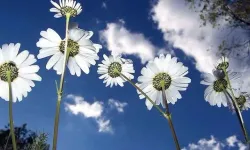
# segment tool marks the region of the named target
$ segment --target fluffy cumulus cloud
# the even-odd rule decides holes
[[[69,99],[71,99],[76,103],[74,104],[65,103],[65,108],[66,110],[71,112],[75,115],[81,114],[82,115],[87,118],[97,118],[101,117],[104,108],[102,103],[97,101],[92,104],[91,104],[84,100],[84,98],[80,96],[71,95],[67,95],[68,100]]]
[[[117,100],[111,99],[108,100],[108,104],[111,108],[115,109],[120,113],[124,112],[124,108],[128,105],[126,102],[121,102]]]
[[[112,51],[113,54],[124,54],[135,55],[139,57],[143,63],[153,58],[157,49],[149,40],[145,38],[143,34],[139,33],[134,33],[130,31],[124,26],[125,22],[122,20],[116,23],[108,23],[106,29],[100,32],[100,36],[101,40],[102,41],[107,45],[107,49],[111,51]]]
[[[66,99],[70,99],[75,103],[65,103],[65,109],[66,111],[71,113],[74,115],[81,115],[86,118],[90,118],[94,119],[98,126],[98,130],[99,132],[112,133],[114,132],[113,128],[111,124],[111,120],[104,114],[105,110],[105,107],[103,102],[97,101],[93,102],[92,104],[86,101],[85,101],[83,97],[70,94],[71,95],[67,95]],[[124,107],[127,106],[127,103],[123,103],[117,100],[110,99],[108,102],[108,109],[115,109],[119,112],[124,112]]]
[[[181,150],[224,150],[234,148],[234,149],[243,150],[248,150],[248,147],[245,145],[239,140],[237,138],[234,134],[233,136],[231,136],[222,141],[219,140],[213,136],[210,137],[210,139],[201,139],[196,143],[192,143],[190,144],[186,147]]]
[[[158,25],[158,29],[162,32],[164,36],[164,40],[170,42],[173,46],[173,47],[181,49],[185,54],[194,58],[197,69],[202,72],[210,72],[214,67],[214,62],[216,62],[218,58],[217,54],[218,46],[222,43],[223,39],[230,43],[236,36],[239,43],[245,41],[247,36],[244,30],[240,29],[236,29],[232,30],[228,27],[226,23],[222,21],[220,22],[221,26],[220,28],[213,28],[209,23],[206,27],[201,27],[201,21],[198,13],[191,10],[183,0],[158,0],[152,7],[152,13],[151,13],[153,21]],[[244,55],[239,59],[232,58],[231,67],[238,71],[242,71],[246,72],[246,75],[250,73],[249,57],[244,57],[246,53],[245,52],[249,49],[249,45],[243,51],[242,49],[240,53]],[[245,82],[246,84],[250,84],[250,82]],[[246,80],[250,81],[250,77]],[[236,56],[233,52],[232,55]]]

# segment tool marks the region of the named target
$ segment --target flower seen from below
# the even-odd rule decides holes
[[[246,110],[250,109],[250,95],[246,92],[241,92],[239,96],[237,98],[236,96],[236,101],[241,111],[248,111]],[[235,112],[234,107],[231,101],[230,101],[229,105],[230,109],[234,112],[234,110]]]
[[[103,55],[104,59],[102,62],[102,64],[98,64],[98,69],[97,73],[101,75],[99,78],[100,79],[104,79],[104,84],[105,82],[107,87],[108,86],[113,87],[113,85],[118,86],[116,85],[124,86],[124,84],[123,83],[127,80],[125,80],[120,76],[120,72],[121,73],[130,79],[132,79],[135,77],[132,75],[135,71],[134,70],[132,61],[122,58],[119,55],[115,56],[112,55],[108,57],[105,55]]]
[[[20,43],[15,44],[11,43],[12,44],[4,44],[0,50],[0,97],[7,101],[9,101],[9,92],[8,79],[7,75],[9,71],[12,89],[13,98],[13,102],[20,101],[22,101],[23,97],[27,97],[29,91],[30,93],[32,89],[35,85],[33,81],[41,81],[41,77],[36,73],[39,71],[39,66],[33,64],[36,62],[35,56],[30,54],[27,50],[25,50],[18,54],[20,47]]]
[[[175,57],[171,58],[171,55],[166,55],[166,56],[161,54],[158,58],[157,56],[153,61],[148,62],[148,64],[141,71],[142,76],[138,77],[138,84],[137,84],[157,105],[161,104],[165,109],[165,106],[162,97],[162,91],[164,91],[166,95],[167,102],[170,103],[175,104],[177,100],[177,99],[181,99],[182,97],[179,91],[184,91],[187,89],[188,85],[191,81],[191,79],[187,77],[184,76],[188,74],[188,68],[184,66],[182,62],[177,62],[177,58]],[[152,108],[153,104],[148,100],[146,100],[146,105],[149,110]],[[139,92],[138,91],[140,99],[144,99],[146,97]],[[164,87],[166,89],[163,89],[163,85]]]
[[[51,0],[51,2],[54,7],[50,9],[50,12],[54,12],[57,13],[53,16],[56,18],[59,18],[63,16],[67,16],[65,15],[68,14],[73,17],[75,17],[75,16],[80,14],[82,12],[82,8],[80,3],[78,3],[74,0],[59,0],[59,4],[58,4],[55,2]]]
[[[92,37],[93,33],[92,31],[86,31],[78,28],[74,28],[69,30],[68,48],[69,56],[67,65],[69,69],[71,74],[74,75],[80,76],[81,74],[81,70],[87,74],[89,73],[89,71],[90,65],[95,65],[97,60],[99,59],[98,55],[97,55],[102,46],[98,44],[94,44],[90,39]],[[39,52],[38,57],[40,59],[47,57],[52,56],[49,60],[46,66],[48,70],[52,68],[56,70],[57,74],[62,74],[64,55],[65,51],[64,49],[65,45],[65,40],[62,40],[58,34],[53,30],[49,28],[47,31],[43,31],[40,33],[42,37],[37,43],[37,47],[41,48]]]
[[[218,60],[216,67],[219,71],[220,70],[227,69],[229,66],[229,59],[227,57],[223,56]]]
[[[219,108],[222,105],[226,107],[228,106],[228,102],[232,101],[231,100],[229,95],[227,94],[230,93],[229,89],[229,85],[226,79],[224,72],[221,70],[215,70],[214,69],[213,74],[208,73],[204,73],[203,76],[204,79],[201,82],[201,84],[206,85],[208,86],[205,91],[204,98],[209,104],[213,106],[217,105]],[[233,72],[231,71],[227,71],[231,85],[235,95],[237,96],[239,93],[240,88],[242,83],[240,79],[241,75],[240,73]]]

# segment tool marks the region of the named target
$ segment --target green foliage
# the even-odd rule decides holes
[[[49,145],[45,142],[47,142],[47,138],[48,138],[46,133],[40,133],[34,140],[34,142],[28,146],[27,150],[49,150]]]
[[[190,4],[191,8],[195,9],[196,11],[200,13],[200,18],[203,22],[202,25],[206,26],[208,22],[209,23],[213,25],[213,27],[220,26],[220,22],[223,21],[229,22],[228,23],[232,26],[250,27],[250,1],[248,0],[184,0],[186,1]]]
[[[220,28],[222,22],[223,24],[227,23],[228,27],[230,27],[232,32],[234,29],[239,28],[244,29],[245,33],[250,33],[250,0],[185,0],[189,5],[191,9],[195,10],[199,15],[201,22],[201,26],[205,26],[209,24],[210,24],[215,28]],[[246,40],[241,40],[237,37],[232,37],[232,41],[224,40],[218,47],[218,55],[233,55],[233,57],[236,57],[241,59],[243,57],[248,57],[250,52],[249,50],[250,42],[249,38],[244,39]]]
[[[23,125],[19,127],[15,127],[15,133],[17,145],[17,149],[20,150],[49,150],[49,145],[46,143],[47,139],[47,135],[43,133],[39,134],[27,129],[27,125],[25,124],[23,124]],[[5,128],[4,129],[0,129],[0,150],[11,150],[13,149],[11,139],[9,126],[5,126]]]

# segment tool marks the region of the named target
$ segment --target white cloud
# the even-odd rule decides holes
[[[110,120],[98,119],[97,121],[99,129],[98,131],[101,132],[113,133],[113,129],[111,125]]]
[[[238,142],[237,137],[235,136],[230,136],[232,137],[228,137],[226,140],[229,147],[235,147],[235,143]]]
[[[75,104],[73,104],[65,103],[65,107],[66,111],[70,111],[71,112],[75,115],[81,114],[82,115],[87,118],[97,118],[101,116],[103,112],[103,105],[102,103],[97,101],[92,104],[91,104],[84,100],[84,98],[80,96],[70,95],[68,95],[67,98],[70,99],[74,100]]]
[[[108,104],[111,108],[115,109],[120,113],[124,112],[124,108],[129,104],[125,102],[121,102],[117,100],[111,99],[108,100]]]
[[[238,145],[239,150],[249,150],[249,145],[248,147],[242,143],[240,142],[236,145]]]
[[[107,120],[103,119],[104,117],[103,111],[104,113],[104,107],[102,102],[96,101],[95,102],[91,104],[86,101],[85,101],[83,97],[70,94],[65,98],[71,99],[76,103],[74,104],[65,103],[65,110],[75,115],[79,115],[80,114],[87,118],[93,118],[96,122],[98,126],[98,132],[113,133],[113,129],[109,119]]]
[[[227,138],[226,139],[226,140],[221,141],[217,139],[213,136],[210,137],[210,139],[201,139],[196,143],[192,143],[187,146],[187,147],[181,149],[184,150],[224,150],[232,148],[232,147],[237,148],[240,150],[247,150],[246,144],[245,146],[241,141],[239,141],[235,135],[234,135]]]
[[[105,110],[104,103],[97,101],[93,102],[92,104],[86,101],[85,101],[83,97],[70,94],[71,95],[67,95],[66,98],[69,99],[73,100],[74,104],[68,103],[66,101],[65,105],[65,109],[66,111],[71,113],[74,115],[81,115],[86,118],[92,118],[97,123],[98,127],[98,132],[109,133],[114,133],[114,130],[112,126],[111,121],[105,113]],[[119,113],[124,112],[124,107],[128,106],[127,105],[127,103],[112,99],[109,99],[108,104],[110,108],[107,109],[116,109]]]
[[[102,40],[105,44],[106,43],[108,50],[112,51],[112,53],[117,54],[124,54],[135,55],[139,57],[143,63],[153,58],[157,50],[157,49],[149,40],[145,38],[143,34],[139,33],[133,33],[123,26],[125,22],[120,21],[117,23],[108,23],[106,29],[100,32],[101,42]]]
[[[154,22],[158,24],[158,29],[163,33],[165,41],[172,43],[174,47],[182,50],[185,54],[194,58],[196,63],[196,67],[199,71],[204,72],[211,72],[214,67],[214,62],[217,62],[217,57],[216,53],[218,50],[218,46],[222,43],[223,39],[230,43],[236,36],[237,38],[237,42],[243,42],[248,37],[248,33],[241,29],[237,29],[231,30],[224,21],[220,21],[221,27],[220,29],[214,28],[209,24],[204,27],[200,27],[201,21],[199,17],[199,13],[195,12],[189,8],[183,0],[158,0],[156,4],[153,5],[152,12],[152,17]],[[250,69],[249,57],[245,58],[242,57],[242,59],[232,59],[231,64],[230,62],[231,67],[238,71],[249,71]],[[248,48],[246,47],[241,54],[245,54],[249,47],[247,44]],[[250,75],[246,72],[246,76]],[[248,79],[248,83],[250,83],[250,79]],[[231,54],[235,56],[234,52]]]

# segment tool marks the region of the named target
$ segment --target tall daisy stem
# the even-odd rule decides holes
[[[116,72],[119,73],[121,77],[123,77],[125,79],[132,85],[142,94],[147,98],[145,99],[148,99],[159,112],[165,117],[166,113],[165,115],[164,111],[157,105],[156,104],[145,92],[144,93],[142,89],[141,89],[127,77],[118,71]]]
[[[162,97],[164,104],[166,108],[166,115],[165,115],[168,121],[173,137],[176,147],[177,150],[180,150],[180,146],[178,140],[174,127],[172,120],[171,114],[169,109],[167,101],[165,91],[165,87],[163,83],[162,86]]]
[[[8,136],[7,141],[4,147],[4,150],[7,150],[7,145],[8,147],[9,140],[11,136],[11,131]]]
[[[9,90],[9,113],[10,129],[12,141],[13,150],[17,150],[15,135],[14,128],[13,118],[12,109],[13,100],[12,96],[12,92],[11,79],[11,72],[9,71],[7,71],[8,84]]]
[[[225,74],[228,85],[229,86],[230,94],[228,92],[228,94],[230,97],[232,101],[234,108],[236,112],[237,117],[241,127],[242,131],[244,135],[244,137],[247,143],[250,142],[248,138],[247,130],[246,129],[242,115],[240,109],[236,100],[236,98],[232,89],[232,88],[229,78],[228,74],[226,70],[227,69],[223,69],[223,70]]]
[[[118,71],[116,72],[119,73],[121,77],[123,77],[125,79],[132,85],[142,94],[147,98],[145,99],[148,99],[159,112],[168,120],[170,126],[174,139],[176,145],[176,149],[179,150],[180,150],[180,148],[176,134],[174,128],[171,118],[171,115],[168,108],[168,105],[166,105],[167,109],[167,112],[166,113],[157,105],[156,104],[145,92],[134,83],[127,77],[123,74]],[[166,101],[166,97],[163,93],[163,97],[165,97],[164,101],[165,99]]]
[[[59,88],[57,90],[57,94],[58,98],[57,99],[56,112],[54,124],[54,129],[53,144],[53,148],[51,149],[56,150],[57,148],[58,131],[59,122],[60,112],[60,106],[62,98],[63,92],[64,80],[65,76],[65,72],[68,59],[69,55],[68,48],[67,50],[68,44],[68,31],[70,16],[70,14],[66,14],[66,25],[65,38],[65,42],[64,59],[63,68],[61,76]]]

